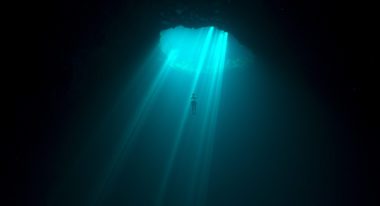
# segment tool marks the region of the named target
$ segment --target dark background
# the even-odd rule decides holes
[[[336,157],[342,165],[337,165],[338,181],[337,205],[375,205],[376,195],[373,189],[376,185],[374,179],[375,169],[378,164],[376,138],[378,134],[375,118],[377,92],[375,81],[375,52],[373,52],[376,26],[374,6],[360,2],[338,1],[292,1],[288,0],[246,1],[150,1],[146,0],[132,1],[85,1],[58,1],[47,2],[34,2],[15,11],[19,15],[14,26],[18,40],[16,51],[17,60],[13,62],[10,75],[11,85],[6,84],[5,88],[12,96],[12,111],[11,132],[3,137],[5,141],[4,145],[5,171],[4,179],[6,190],[5,205],[43,205],[50,183],[58,178],[55,171],[62,166],[55,154],[62,144],[78,145],[87,139],[80,139],[66,135],[65,131],[71,130],[72,122],[86,116],[88,125],[81,125],[83,132],[100,118],[109,102],[118,92],[122,83],[122,76],[134,74],[138,65],[157,39],[161,30],[180,24],[187,26],[200,26],[215,25],[229,32],[243,44],[252,50],[258,57],[272,62],[281,73],[299,76],[307,82],[318,96],[332,108],[332,112],[346,129],[345,134],[337,133],[332,141]],[[199,14],[203,19],[190,20],[190,11]],[[102,101],[93,101],[99,92],[106,94]],[[174,10],[186,7],[189,12],[178,15]],[[217,16],[212,12],[216,9],[222,11]]]

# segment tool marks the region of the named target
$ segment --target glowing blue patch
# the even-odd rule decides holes
[[[216,69],[220,56],[221,50],[227,42],[219,41],[220,37],[228,34],[228,33],[217,29],[213,27],[205,27],[197,29],[187,28],[181,26],[161,31],[160,45],[159,45],[162,52],[167,56],[170,54],[175,54],[176,60],[171,63],[170,67],[194,72],[199,69],[202,73],[206,72],[209,73]],[[232,68],[247,67],[249,62],[252,60],[252,55],[233,38],[228,38],[228,44],[233,53],[226,53],[225,68],[227,69]],[[201,68],[199,68],[201,61],[202,63]]]

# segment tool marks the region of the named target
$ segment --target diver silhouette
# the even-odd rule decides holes
[[[192,114],[195,115],[196,113],[197,102],[197,98],[194,92],[191,97],[191,102]]]

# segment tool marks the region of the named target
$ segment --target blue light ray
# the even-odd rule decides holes
[[[192,172],[192,176],[189,191],[187,197],[187,203],[190,205],[198,205],[201,201],[201,197],[206,194],[205,181],[208,181],[204,177],[207,173],[206,171],[210,164],[210,158],[206,156],[209,150],[213,143],[212,139],[215,133],[216,117],[215,113],[218,109],[220,98],[221,80],[222,82],[221,76],[223,75],[224,67],[224,63],[226,54],[227,38],[227,33],[221,32],[217,39],[216,46],[214,61],[214,65],[215,69],[213,70],[209,77],[207,100],[206,110],[205,114],[204,121],[202,122],[201,133],[199,137],[199,147],[195,158],[194,165]]]
[[[220,93],[222,77],[225,65],[227,42],[228,33],[216,30],[212,26],[208,32],[200,51],[196,56],[189,55],[189,56],[198,60],[195,69],[191,70],[192,78],[191,84],[188,93],[188,97],[196,90],[203,90],[206,97],[205,99],[205,113],[201,115],[200,133],[198,137],[194,137],[198,142],[199,147],[196,153],[196,157],[193,169],[193,176],[189,190],[188,201],[200,202],[200,196],[205,193],[205,189],[199,188],[200,187],[205,187],[205,184],[199,181],[208,181],[204,178],[207,173],[207,168],[210,164],[211,151],[210,146],[213,142],[212,139],[215,134],[216,120],[216,114],[220,99]],[[168,163],[164,172],[161,185],[159,189],[156,205],[160,205],[162,204],[168,182],[181,141],[185,131],[186,123],[188,121],[190,105],[186,104],[183,108],[184,108],[181,120],[177,132],[174,139],[174,143],[170,154]],[[201,73],[205,73],[202,78],[202,83],[200,83]],[[195,187],[197,181],[199,187]],[[198,45],[198,42],[193,45]],[[182,54],[180,51],[178,55]]]
[[[221,51],[222,53],[217,73],[216,87],[213,95],[214,99],[214,105],[210,114],[210,127],[208,136],[205,138],[207,143],[204,158],[204,165],[203,174],[200,183],[201,183],[200,190],[201,188],[200,194],[201,196],[200,201],[203,202],[205,201],[205,196],[207,192],[208,186],[209,171],[210,169],[212,154],[214,143],[216,129],[217,117],[220,102],[222,85],[223,74],[225,67],[225,58],[227,47],[228,33],[224,33],[223,38],[223,46]]]
[[[187,203],[192,203],[196,198],[194,196],[196,192],[195,190],[197,181],[197,177],[199,176],[199,171],[201,158],[204,151],[205,141],[206,140],[205,135],[208,129],[208,123],[210,120],[210,115],[209,115],[212,105],[213,92],[215,88],[216,82],[216,74],[219,70],[218,66],[218,62],[221,57],[220,51],[222,42],[221,41],[222,36],[218,33],[215,43],[213,59],[213,62],[216,69],[214,69],[209,77],[209,85],[207,97],[206,101],[205,116],[203,119],[201,126],[201,130],[199,138],[199,146],[195,157],[194,164],[192,172],[192,178],[191,178],[189,190],[187,198]]]
[[[159,72],[146,94],[140,106],[135,113],[134,117],[125,133],[123,138],[113,154],[112,158],[109,162],[108,169],[99,189],[101,190],[97,193],[101,193],[106,190],[107,185],[111,182],[111,178],[115,171],[117,171],[118,167],[122,165],[119,163],[124,160],[131,146],[135,140],[140,129],[146,117],[149,112],[150,108],[163,84],[170,70],[170,65],[174,62],[177,54],[173,51],[169,53],[169,54],[166,60],[162,66]]]
[[[179,125],[179,128],[175,137],[174,142],[173,148],[171,154],[170,153],[168,164],[164,172],[163,180],[162,181],[158,194],[157,203],[156,201],[157,206],[162,204],[162,199],[164,195],[169,177],[173,166],[174,160],[177,154],[179,145],[181,141],[181,138],[183,134],[185,125],[188,118],[189,114],[190,105],[186,104],[184,107],[184,111],[182,115],[182,118]],[[192,95],[191,94],[195,89],[197,85],[199,77],[200,74],[204,64],[204,62],[207,56],[207,53],[209,49],[212,38],[213,33],[214,31],[214,27],[211,27],[208,32],[203,45],[202,50],[197,68],[194,75],[190,91],[188,92],[188,96]]]

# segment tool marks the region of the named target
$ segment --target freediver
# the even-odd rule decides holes
[[[191,101],[192,115],[195,115],[196,113],[197,102],[197,98],[194,92],[191,97]]]

